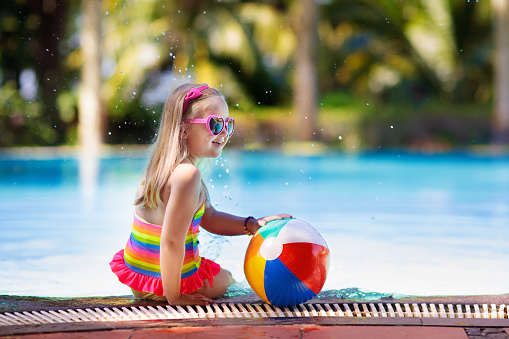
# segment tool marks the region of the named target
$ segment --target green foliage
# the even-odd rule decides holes
[[[421,126],[422,138],[455,144],[469,143],[474,139],[486,142],[492,92],[491,39],[491,20],[488,2],[457,0],[340,0],[320,5],[318,61],[320,138],[326,143],[371,146],[413,144]],[[294,137],[291,126],[293,119],[291,106],[294,56],[298,53],[295,32],[299,25],[294,19],[294,0],[265,2],[180,0],[170,1],[119,0],[115,2],[103,0],[101,13],[103,48],[101,55],[104,81],[102,87],[106,117],[105,139],[106,143],[150,143],[153,139],[166,96],[172,87],[186,81],[205,82],[221,89],[227,97],[233,113],[239,116],[239,147],[250,142],[281,144]],[[15,145],[49,145],[72,144],[76,143],[77,105],[82,57],[79,40],[81,14],[78,2],[56,2],[59,6],[49,7],[52,2],[4,1],[0,6],[0,147]],[[36,74],[36,94],[28,99],[21,94],[21,72],[32,68]],[[455,125],[448,120],[461,121],[466,126]],[[471,132],[479,125],[479,132]]]
[[[0,91],[0,146],[17,145],[25,145],[29,146],[44,145],[51,145],[56,136],[57,132],[51,128],[42,114],[44,110],[41,103],[28,101],[21,97],[15,85],[16,83],[12,80],[4,84]]]

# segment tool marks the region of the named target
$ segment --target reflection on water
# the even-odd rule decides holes
[[[275,153],[230,152],[214,163],[208,183],[213,204],[217,209],[243,216],[251,215],[260,216],[285,212],[307,221],[319,231],[328,243],[331,253],[330,273],[323,290],[339,297],[363,296],[368,299],[399,294],[414,295],[506,294],[509,275],[509,158],[454,155],[434,157],[394,153],[357,156],[329,155],[313,157],[293,157]],[[124,246],[130,231],[135,189],[146,164],[145,155],[103,158],[55,157],[29,161],[8,157],[0,158],[0,288],[0,294],[58,296],[126,295],[130,293],[109,270],[108,262],[114,253]],[[216,237],[203,231],[200,235],[201,254],[217,261],[231,271],[238,282],[229,292],[232,296],[250,291],[243,273],[243,259],[250,237]]]
[[[90,206],[93,199],[96,194],[98,182],[99,172],[99,161],[100,163],[99,155],[91,150],[84,150],[80,153],[79,162],[79,171],[80,191],[86,206]]]

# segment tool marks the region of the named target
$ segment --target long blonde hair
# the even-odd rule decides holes
[[[191,88],[198,88],[203,86],[203,84],[184,84],[175,89],[168,97],[164,107],[156,140],[152,147],[152,153],[149,162],[140,182],[138,190],[138,195],[134,205],[140,205],[144,208],[155,208],[162,203],[161,194],[172,172],[188,155],[187,146],[184,139],[185,124],[183,120],[196,118],[201,111],[205,110],[210,103],[210,98],[221,97],[224,101],[224,96],[217,90],[213,88],[207,88],[201,91],[202,96],[189,101],[186,109],[183,113],[184,98]],[[203,190],[206,191],[202,181]]]

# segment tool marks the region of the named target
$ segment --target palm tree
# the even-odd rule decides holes
[[[131,141],[125,128],[133,128],[131,122],[136,119],[138,129],[154,121],[156,117],[143,101],[142,93],[157,85],[155,79],[170,78],[171,85],[166,84],[166,92],[176,83],[186,81],[206,82],[213,86],[219,86],[232,102],[240,103],[245,111],[256,105],[272,105],[287,101],[290,97],[290,87],[285,80],[295,48],[295,37],[285,18],[286,8],[282,9],[270,4],[252,2],[212,3],[205,1],[153,1],[127,0],[116,2],[107,2],[103,15],[105,51],[102,55],[103,64],[107,59],[111,65],[103,86],[110,116],[122,129],[111,128],[113,134],[119,131],[116,142]]]
[[[389,74],[401,79],[414,77],[424,79],[434,86],[440,94],[450,97],[455,89],[458,81],[458,51],[455,39],[455,29],[449,0],[411,0],[402,2],[394,0],[344,0],[332,3],[324,14],[331,31],[338,30],[342,25],[349,27],[342,37],[344,41],[339,45],[346,60],[350,55],[357,66],[348,65],[349,60],[342,66],[344,71],[359,71],[346,78],[345,86],[354,86],[353,81],[360,80],[364,82],[360,87],[368,90],[367,82],[370,77],[372,83]]]
[[[314,140],[318,139],[317,130],[317,101],[318,89],[317,58],[318,36],[317,31],[319,7],[314,0],[298,0],[295,5],[293,27],[298,43],[297,47],[294,53],[293,96],[294,109],[297,113],[296,125],[297,137],[300,140]]]
[[[496,52],[494,68],[495,86],[495,101],[493,125],[493,135],[495,143],[502,143],[509,144],[509,2],[502,0],[491,0],[493,21],[494,21],[494,29]]]
[[[85,152],[92,155],[97,154],[98,149],[104,138],[103,133],[104,132],[103,123],[105,116],[102,97],[102,83],[100,65],[100,57],[102,48],[101,29],[101,3],[97,0],[84,0],[82,4],[83,21],[80,38],[83,57],[83,63],[81,69],[81,77],[82,81],[80,90],[79,101],[79,118],[78,139]]]

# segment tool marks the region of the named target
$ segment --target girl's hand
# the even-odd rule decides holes
[[[249,220],[250,224],[252,223],[253,225],[248,226],[248,228],[253,234],[257,232],[259,228],[263,227],[264,226],[269,222],[275,220],[288,218],[292,218],[292,216],[288,214],[283,213],[281,214],[273,215],[264,217],[257,219],[251,219]]]
[[[265,226],[267,222],[268,222],[279,219],[292,218],[292,216],[288,214],[286,214],[282,213],[284,214],[279,214],[265,217],[257,219],[257,221],[260,227]]]
[[[176,301],[168,303],[171,305],[206,305],[210,304],[214,302],[213,300],[204,296],[200,294],[181,294],[181,295]]]

